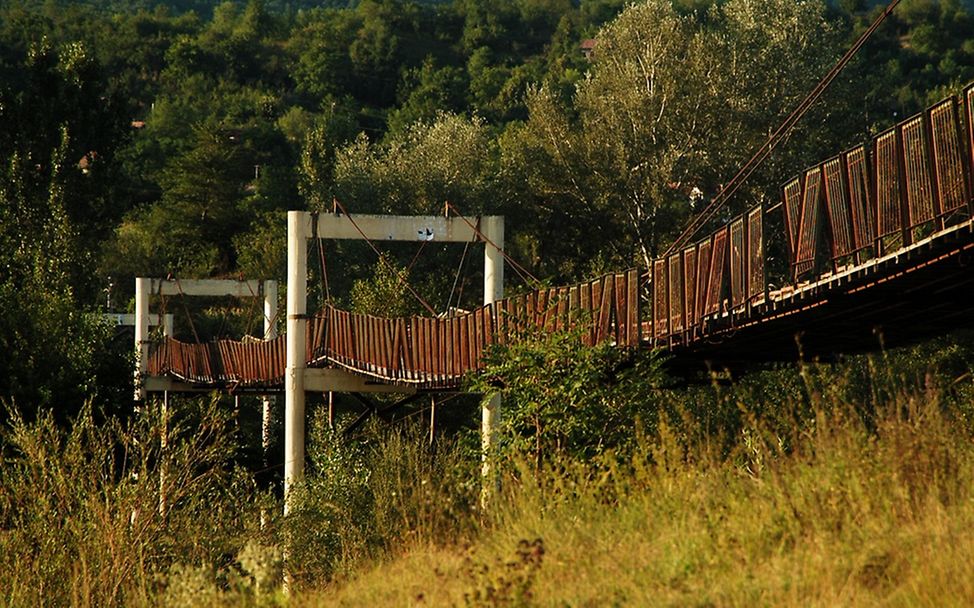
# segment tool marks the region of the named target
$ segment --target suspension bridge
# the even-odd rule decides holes
[[[158,341],[148,340],[149,294],[184,291],[179,283],[137,278],[136,343],[138,351],[137,400],[153,392],[209,391],[285,393],[284,493],[303,478],[306,392],[407,393],[399,405],[426,392],[460,392],[465,376],[482,368],[487,350],[494,344],[511,344],[527,332],[575,329],[586,344],[607,344],[626,349],[662,349],[670,352],[673,370],[740,369],[763,362],[830,356],[915,341],[969,325],[974,317],[971,264],[974,260],[974,84],[863,143],[803,171],[783,186],[778,205],[750,207],[694,243],[682,244],[642,269],[628,269],[569,286],[542,289],[504,298],[504,226],[502,217],[393,217],[295,212],[288,213],[288,279],[285,335],[273,337],[276,298],[265,297],[265,340],[184,343],[167,336]],[[351,312],[328,305],[307,314],[307,240],[325,238],[484,243],[484,304],[471,311],[436,317],[385,318]],[[482,410],[483,475],[490,475],[490,452],[500,409],[500,395],[486,397]],[[266,450],[272,403],[264,400],[264,438]],[[208,281],[190,284],[202,294],[220,292]],[[230,293],[247,296],[242,284],[229,286]],[[256,281],[245,288],[254,297]]]
[[[782,187],[781,203],[769,209],[755,205],[699,241],[656,261],[647,269],[630,269],[571,286],[541,289],[508,298],[486,297],[483,307],[445,317],[383,318],[341,310],[328,304],[310,316],[301,354],[306,368],[332,368],[362,379],[363,385],[438,391],[459,389],[465,376],[481,367],[486,348],[510,342],[532,328],[549,331],[578,327],[589,345],[606,341],[623,348],[660,348],[672,351],[677,367],[742,367],[759,362],[830,356],[916,340],[969,324],[973,307],[969,295],[973,241],[971,178],[974,168],[974,87],[968,87],[962,96],[947,99],[881,133],[872,140],[811,167]],[[229,340],[194,345],[169,338],[146,345],[142,378],[169,378],[168,390],[283,390],[286,366],[286,336],[248,343]],[[336,228],[335,238],[422,239],[484,242],[488,254],[503,247],[477,226],[486,218],[397,218],[393,225],[410,224],[397,236],[378,229],[368,236],[360,225],[380,220],[334,213],[317,220],[300,213],[295,224],[348,222],[351,228]],[[769,259],[767,242],[779,238],[787,246],[787,260]],[[768,229],[775,222],[783,233]],[[768,221],[780,212],[780,222]]]

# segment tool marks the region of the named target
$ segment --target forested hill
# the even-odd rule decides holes
[[[801,0],[651,0],[626,7],[622,0],[459,0],[441,3],[384,0],[306,5],[291,2],[201,3],[4,1],[0,5],[0,334],[3,346],[19,356],[0,361],[0,393],[41,405],[62,386],[82,395],[102,385],[101,341],[77,310],[128,307],[135,275],[283,277],[283,210],[330,209],[334,197],[356,212],[440,213],[447,199],[466,213],[502,213],[508,217],[509,250],[546,280],[563,281],[643,261],[666,244],[699,202],[714,193],[880,10],[870,2]],[[974,79],[974,20],[961,0],[905,0],[794,135],[752,179],[737,205],[774,195],[780,183],[803,168]],[[391,315],[416,311],[397,278],[386,276],[365,247],[329,244],[323,250],[336,266],[329,286],[344,305]],[[391,248],[391,261],[410,272],[410,282],[433,303],[477,300],[470,263],[453,291],[459,253],[431,246],[412,262],[415,251]]]
[[[80,0],[76,2],[59,2],[59,4],[69,4],[84,5],[105,14],[130,13],[141,11],[153,12],[161,8],[173,14],[187,13],[191,11],[205,18],[211,17],[215,9],[223,2],[211,0]],[[305,10],[318,9],[354,9],[360,4],[360,0],[269,0],[264,4],[269,11],[285,15]],[[51,3],[47,0],[31,0],[18,3],[23,6],[40,7]],[[449,4],[451,0],[416,0],[415,4],[424,5]]]

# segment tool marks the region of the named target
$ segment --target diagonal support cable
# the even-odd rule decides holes
[[[458,217],[468,225],[481,240],[498,251],[507,262],[524,277],[525,276],[535,283],[534,288],[543,288],[543,283],[533,275],[499,246],[480,231],[476,226],[460,213],[458,209],[451,203],[447,200],[446,204],[447,208],[452,210]]]
[[[344,206],[336,199],[334,203],[351,223],[356,230],[378,257],[380,262],[389,270],[400,278],[400,283],[404,285],[413,297],[417,299],[431,315],[436,316],[436,312],[429,303],[418,294],[409,284],[401,273],[397,272],[385,258],[373,242],[364,232],[355,221]]]
[[[664,257],[681,248],[706,224],[740,188],[741,184],[745,182],[807,112],[866,42],[898,5],[900,0],[892,0],[889,4],[829,71],[799,104],[795,109],[735,175],[718,193],[708,205],[687,227],[666,251]]]

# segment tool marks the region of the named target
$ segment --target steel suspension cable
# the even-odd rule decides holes
[[[679,249],[699,231],[739,189],[742,183],[748,179],[758,167],[807,112],[866,42],[898,5],[900,0],[891,0],[886,7],[804,99],[799,104],[785,120],[735,175],[718,193],[702,212],[693,219],[687,227],[666,251],[664,257]]]
[[[459,280],[463,270],[470,243],[469,241],[464,244],[464,248],[451,289],[446,307],[446,312],[449,312],[452,303],[453,297],[456,291]],[[460,301],[460,294],[457,297],[457,307],[459,307]]]
[[[330,303],[331,301],[325,254],[324,253],[322,240],[318,235],[318,224],[320,212],[315,212],[312,216],[312,232],[315,237],[316,247],[318,251],[319,262],[321,270],[321,276],[323,291],[325,302]]]
[[[507,262],[519,273],[522,278],[526,277],[536,284],[532,287],[539,288],[543,287],[543,283],[533,275],[499,246],[485,235],[472,223],[451,203],[447,200],[446,204],[447,208],[452,210],[458,217],[468,225],[481,240],[498,251]]]
[[[190,325],[192,332],[197,344],[200,344],[200,338],[198,334],[186,301],[186,297],[181,287],[179,279],[175,277],[174,281],[180,296],[180,301]]]
[[[373,242],[364,232],[355,221],[344,206],[336,199],[334,202],[360,235],[377,255],[380,262],[389,270],[399,277],[399,283],[403,284],[414,298],[421,303],[424,307],[431,315],[436,316],[436,312],[429,303],[418,294],[409,284],[405,279],[404,275],[393,268]]]

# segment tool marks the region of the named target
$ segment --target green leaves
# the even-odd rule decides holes
[[[836,35],[820,3],[774,0],[726,2],[699,13],[683,13],[666,0],[653,0],[630,6],[598,35],[589,77],[580,81],[573,99],[567,105],[557,90],[547,85],[536,89],[528,96],[529,121],[516,139],[509,140],[510,157],[526,159],[513,169],[521,172],[544,212],[542,219],[550,226],[562,227],[566,217],[581,217],[609,237],[594,241],[572,235],[591,257],[597,251],[613,257],[616,264],[628,263],[637,255],[643,264],[656,256],[692,212],[691,192],[698,190],[710,199],[808,89],[814,74],[822,74],[838,51]],[[771,170],[755,176],[744,198],[766,196],[774,191],[780,178],[773,164]],[[788,154],[810,154],[809,145]],[[828,132],[824,140],[847,134]]]
[[[496,169],[493,142],[484,120],[440,113],[433,121],[416,123],[384,145],[370,144],[363,136],[337,152],[335,164],[335,189],[337,197],[355,209],[399,213],[440,213],[446,201],[453,202],[466,213],[472,214],[497,208],[499,185],[495,179]]]
[[[471,390],[487,394],[501,390],[504,397],[501,439],[513,454],[528,456],[539,464],[550,459],[564,458],[586,460],[607,450],[624,448],[633,440],[632,429],[637,417],[655,418],[653,395],[666,381],[659,354],[626,351],[607,342],[594,346],[585,346],[583,336],[584,321],[580,320],[577,330],[550,333],[538,328],[528,330],[505,345],[497,345],[488,353],[484,370],[471,380]]]

